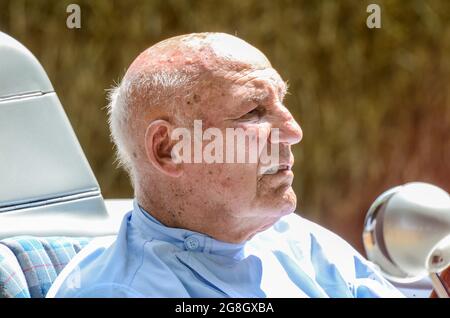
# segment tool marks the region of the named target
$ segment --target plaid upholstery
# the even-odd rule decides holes
[[[29,290],[28,290],[25,277],[15,256],[10,249],[0,243],[0,298],[30,298]]]
[[[51,237],[44,237],[18,236],[0,241],[0,270],[0,293],[1,297],[25,297],[40,298],[44,297],[57,276],[67,264],[83,247],[87,245],[91,238]],[[5,252],[5,249],[9,249],[11,253]]]

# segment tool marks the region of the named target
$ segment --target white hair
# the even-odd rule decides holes
[[[135,169],[133,163],[131,144],[136,136],[136,132],[131,129],[133,124],[132,116],[141,116],[144,114],[134,113],[138,107],[133,103],[138,95],[145,96],[145,107],[170,107],[166,109],[171,112],[177,119],[179,108],[171,106],[173,99],[179,95],[184,87],[189,90],[194,83],[193,78],[186,73],[181,71],[170,72],[164,71],[157,72],[149,73],[143,72],[130,77],[124,77],[121,82],[110,89],[107,94],[108,102],[108,118],[111,134],[111,138],[115,145],[116,153],[116,162],[127,171],[134,187],[135,175]]]

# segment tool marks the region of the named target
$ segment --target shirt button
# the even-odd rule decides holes
[[[184,244],[186,248],[186,249],[191,250],[196,250],[198,249],[200,244],[198,239],[194,237],[187,237],[189,238],[185,239]]]

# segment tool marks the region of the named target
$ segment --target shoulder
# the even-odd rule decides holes
[[[287,242],[295,242],[304,249],[315,266],[317,274],[324,274],[323,270],[326,269],[332,273],[335,269],[341,274],[343,279],[350,283],[353,287],[352,291],[355,297],[400,297],[404,296],[384,278],[383,278],[376,265],[367,260],[350,244],[338,235],[320,225],[295,214],[291,214],[282,218],[278,223],[274,225],[272,231],[283,237]]]
[[[316,265],[325,264],[336,267],[348,280],[355,276],[355,263],[356,259],[360,260],[362,257],[351,245],[338,235],[318,224],[304,218],[296,214],[291,214],[282,218],[268,230],[260,234],[257,239],[259,248],[269,249],[272,251],[282,251],[299,259]]]

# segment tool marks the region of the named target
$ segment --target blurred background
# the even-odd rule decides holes
[[[289,81],[291,90],[285,103],[304,130],[304,141],[294,147],[295,160],[295,189],[298,196],[298,213],[333,230],[362,252],[361,232],[366,211],[375,198],[386,189],[410,181],[423,181],[433,183],[450,192],[450,1],[398,0],[383,1],[321,0],[308,1],[290,0],[277,1],[269,0],[186,1],[180,0],[114,1],[101,0],[86,1],[0,0],[0,29],[18,40],[31,50],[44,66],[65,109],[102,189],[105,198],[124,198],[133,196],[127,175],[117,167],[107,124],[105,90],[120,80],[128,66],[142,50],[163,39],[185,33],[208,31],[226,32],[239,36],[263,51],[284,79]],[[380,4],[382,25],[381,29],[368,29],[366,8],[369,3]],[[81,6],[81,29],[68,29],[66,8],[71,2]]]

